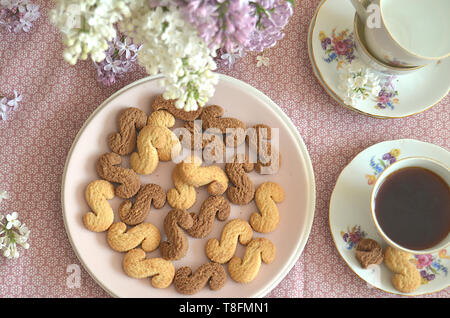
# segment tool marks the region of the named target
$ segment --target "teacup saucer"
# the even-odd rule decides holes
[[[308,37],[308,47],[311,64],[315,75],[327,93],[341,105],[350,109],[369,116],[381,118],[398,118],[410,116],[427,110],[439,102],[448,94],[450,87],[450,58],[425,66],[414,72],[396,77],[394,81],[388,81],[387,76],[380,73],[380,78],[386,78],[385,85],[382,80],[382,94],[378,96],[371,95],[366,100],[359,100],[354,106],[348,105],[344,102],[345,97],[338,87],[340,83],[339,70],[343,65],[360,59],[354,44],[353,26],[355,11],[350,1],[334,0],[322,0],[311,22]]]
[[[450,277],[448,273],[450,266],[450,247],[439,251],[438,253],[425,255],[415,255],[413,260],[422,277],[422,284],[414,293],[404,294],[396,290],[391,283],[392,273],[384,264],[378,265],[372,265],[367,269],[362,268],[355,256],[355,248],[361,238],[372,238],[381,244],[383,248],[387,246],[377,231],[370,213],[370,198],[373,184],[379,174],[388,166],[399,159],[414,156],[425,156],[439,161],[450,166],[450,152],[438,146],[432,144],[410,139],[403,139],[378,143],[366,149],[357,155],[343,170],[338,178],[330,200],[329,215],[330,230],[338,252],[354,273],[367,282],[369,288],[374,287],[390,293],[413,296],[433,293],[446,288],[450,285]]]

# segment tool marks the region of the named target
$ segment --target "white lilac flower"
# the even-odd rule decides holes
[[[23,247],[24,249],[28,249],[30,246],[28,242],[30,231],[26,226],[18,220],[18,216],[17,212],[13,212],[5,217],[0,215],[0,251],[4,257],[11,258],[18,258],[19,256],[18,245]]]
[[[358,61],[354,61],[351,63],[344,63],[340,71],[340,83],[338,87],[343,94],[344,103],[350,106],[355,106],[358,101],[364,100],[371,96],[377,96],[381,88],[380,84],[380,80],[377,74],[372,71],[362,63]]]
[[[114,25],[129,14],[128,4],[133,0],[58,0],[55,7],[50,13],[50,19],[60,30],[63,34],[63,42],[66,47],[64,51],[64,57],[69,63],[74,64],[80,59],[85,60],[90,55],[94,62],[99,62],[105,59],[105,51],[108,47],[108,42],[116,37],[116,30]]]
[[[11,99],[9,99],[6,97],[0,95],[0,119],[4,120],[5,121],[7,120],[10,112],[14,110],[17,110],[19,101],[22,101],[22,96],[15,91],[14,92],[15,97]]]
[[[14,93],[15,97],[13,99],[9,100],[7,104],[14,110],[17,110],[19,101],[22,101],[22,95],[19,95],[14,89]]]
[[[213,59],[216,49],[210,49],[199,36],[196,28],[184,20],[183,15],[174,7],[165,8],[159,7],[152,9],[146,0],[136,0],[130,7],[132,18],[124,19],[119,25],[119,30],[142,45],[138,61],[142,66],[146,67],[147,72],[152,75],[161,73],[165,76],[160,82],[166,89],[163,95],[166,99],[177,99],[176,107],[183,108],[188,111],[195,110],[200,106],[204,105],[214,92],[214,85],[218,82],[217,75],[211,72],[217,67]]]
[[[19,220],[17,219],[18,217],[18,213],[16,212],[11,213],[13,214],[7,214],[6,219],[7,220],[6,229],[10,229],[13,227],[18,227],[21,225]]]
[[[5,191],[0,191],[0,203],[1,203],[3,199],[9,199],[9,196],[7,192]],[[0,220],[1,222],[1,217],[3,216],[0,216]]]
[[[8,116],[9,111],[10,113],[10,108],[7,103],[8,103],[8,100],[4,97],[2,98],[0,98],[0,116],[3,120],[7,120]]]
[[[268,66],[269,64],[269,59],[263,55],[261,55],[256,57],[257,61],[257,67],[260,67],[264,65],[264,66]]]

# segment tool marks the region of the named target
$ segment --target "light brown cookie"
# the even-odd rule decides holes
[[[268,233],[274,231],[278,225],[279,221],[279,215],[278,208],[276,204],[282,202],[284,199],[284,191],[281,186],[276,183],[272,182],[265,182],[258,187],[255,194],[255,201],[259,211],[259,213],[256,212],[251,215],[249,222],[254,230],[258,232],[264,233]]]
[[[151,258],[147,259],[144,251],[139,248],[129,250],[126,254],[123,261],[123,268],[125,273],[129,276],[135,278],[143,278],[152,277],[151,282],[154,288],[166,288],[172,283],[175,273],[174,265],[169,261],[159,258]]]
[[[130,160],[130,164],[133,170],[140,174],[145,175],[151,174],[157,167],[160,161],[168,161],[180,154],[181,150],[181,145],[177,137],[169,128],[175,124],[175,119],[170,113],[160,110],[162,111],[153,112],[149,117],[146,125],[139,133],[137,140],[137,152],[132,153]]]
[[[176,157],[180,154],[181,150],[181,145],[179,140],[177,137],[169,128],[173,127],[175,123],[175,118],[169,113],[165,111],[161,110],[153,112],[149,117],[147,124],[149,126],[154,127],[151,131],[150,137],[152,141],[152,145],[157,149],[158,155],[160,161],[169,161]]]
[[[163,258],[169,260],[178,260],[182,258],[186,255],[189,245],[187,237],[183,230],[189,229],[193,224],[193,220],[191,216],[187,211],[175,209],[168,213],[164,220],[164,229],[168,240],[161,243],[160,250]]]
[[[134,150],[136,146],[136,129],[140,130],[146,125],[147,119],[147,115],[141,110],[137,108],[131,107],[124,110],[121,114],[119,120],[119,133],[113,133],[109,135],[108,142],[110,149],[114,152],[120,155],[127,155],[131,154]]]
[[[157,167],[159,163],[159,159],[157,149],[154,147],[152,138],[155,128],[151,126],[147,125],[139,133],[137,139],[137,152],[132,152],[130,159],[130,165],[133,170],[137,173],[143,175],[147,175],[152,173]]]
[[[384,260],[385,265],[394,273],[392,279],[392,283],[395,288],[399,291],[405,293],[410,293],[416,290],[420,286],[421,282],[421,276],[415,265],[410,262],[410,260],[413,256],[412,254],[396,249],[390,246],[385,249]]]
[[[237,282],[242,283],[248,283],[255,279],[260,269],[261,261],[267,264],[271,263],[275,257],[275,247],[272,242],[265,238],[254,238],[247,246],[243,259],[237,257],[233,257],[228,264],[228,268],[231,278]]]
[[[272,146],[272,128],[264,124],[259,124],[254,126],[248,130],[247,139],[250,149],[256,152],[257,160],[255,164],[255,171],[261,174],[273,174],[277,173],[281,165],[281,155],[278,149]]]
[[[215,217],[221,221],[225,220],[229,217],[230,213],[230,205],[228,201],[222,196],[210,196],[204,201],[198,214],[194,213],[190,213],[194,221],[193,226],[187,229],[187,233],[191,236],[197,238],[202,238],[206,236],[211,232],[213,225]]]
[[[174,184],[175,188],[171,188],[167,193],[167,201],[169,205],[176,209],[180,209],[184,210],[188,209],[195,203],[196,199],[196,192],[194,187],[186,183],[181,177],[179,173],[179,169],[180,163],[174,169],[172,173],[172,180]]]
[[[194,187],[198,187],[208,185],[207,189],[209,194],[214,195],[218,195],[223,194],[226,190],[228,186],[228,178],[225,172],[218,166],[208,166],[202,167],[202,160],[198,157],[194,155],[191,155],[178,165],[178,171],[179,175],[185,183],[190,185]]]
[[[145,185],[142,185],[136,197],[135,203],[133,205],[132,201],[128,200],[122,202],[119,208],[119,216],[121,221],[129,225],[135,225],[143,222],[149,213],[152,201],[153,201],[153,206],[158,209],[162,208],[165,204],[166,200],[166,195],[163,189],[159,185],[153,184],[149,184]]]
[[[221,265],[216,263],[211,262],[201,265],[193,274],[190,267],[184,267],[180,268],[176,271],[175,276],[173,282],[176,290],[180,293],[190,295],[194,294],[198,292],[205,287],[205,286],[209,281],[209,286],[211,290],[218,290],[223,287],[226,281],[226,271]]]
[[[114,186],[106,180],[97,180],[90,183],[85,190],[85,198],[87,203],[92,210],[83,216],[83,220],[85,227],[91,231],[98,232],[106,231],[110,227],[114,220],[114,213],[108,201],[114,198]]]
[[[249,162],[248,156],[245,156],[244,162],[239,162],[237,156],[235,156],[233,162],[225,164],[225,170],[228,176],[230,181],[235,186],[230,186],[227,191],[227,195],[230,201],[235,204],[240,205],[245,205],[252,201],[254,197],[255,193],[255,187],[250,177],[246,174],[254,170],[254,164]]]
[[[241,219],[233,219],[226,224],[223,229],[221,235],[220,242],[216,239],[211,239],[207,241],[206,248],[206,254],[209,259],[214,262],[222,264],[227,263],[233,256],[235,252],[238,240],[242,245],[248,244],[252,238],[253,234],[251,226],[245,221]]]
[[[150,252],[158,248],[160,241],[160,231],[156,226],[150,223],[143,223],[131,228],[127,232],[127,227],[125,223],[121,222],[116,222],[108,229],[107,239],[108,243],[113,250],[120,252],[125,252],[137,247],[142,243],[142,249],[146,252]]]
[[[202,114],[201,113],[202,126],[204,130],[215,128],[219,129],[222,133],[226,135],[226,145],[230,147],[235,147],[243,143],[245,140],[246,125],[243,122],[236,118],[230,118],[222,117],[224,113],[223,108],[217,105],[213,105],[211,106],[204,107]]]
[[[106,153],[101,156],[97,162],[96,166],[96,170],[99,176],[104,179],[111,182],[115,183],[119,183],[115,190],[115,195],[121,198],[128,199],[135,195],[139,190],[141,183],[138,175],[131,169],[125,168],[120,166],[122,161],[121,156],[115,153]]]
[[[202,107],[198,107],[197,111],[184,111],[186,110],[176,108],[175,104],[176,100],[170,100],[164,99],[163,95],[158,95],[155,99],[152,105],[153,111],[164,110],[168,111],[171,114],[176,118],[186,121],[193,121],[199,117],[203,109]]]
[[[382,263],[384,258],[383,254],[383,250],[378,242],[372,239],[367,238],[361,239],[356,247],[356,257],[360,263],[363,268],[365,269],[370,265],[374,264],[378,265]]]

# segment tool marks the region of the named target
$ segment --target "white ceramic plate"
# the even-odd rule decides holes
[[[306,147],[294,125],[279,107],[265,95],[249,85],[227,76],[220,75],[215,94],[209,103],[223,106],[225,110],[224,116],[236,116],[249,125],[264,123],[274,128],[279,128],[280,136],[280,150],[283,157],[282,165],[278,173],[272,176],[262,175],[252,172],[250,176],[256,186],[268,180],[279,183],[285,189],[285,200],[278,205],[280,212],[280,224],[274,232],[264,235],[255,233],[254,237],[265,237],[273,242],[277,249],[275,261],[268,265],[263,263],[260,272],[254,281],[244,285],[236,283],[229,277],[224,287],[218,291],[211,291],[206,287],[194,297],[262,297],[277,285],[288,273],[300,256],[307,241],[313,221],[315,205],[315,184],[312,166]],[[85,188],[90,182],[99,178],[95,170],[95,164],[100,155],[109,151],[107,144],[107,136],[111,133],[117,131],[117,122],[121,109],[132,106],[140,108],[148,114],[151,112],[151,101],[163,91],[157,84],[158,77],[149,77],[136,82],[124,88],[112,96],[96,109],[85,123],[76,137],[68,156],[62,181],[62,205],[66,230],[72,245],[80,261],[93,278],[111,295],[119,297],[185,297],[176,292],[173,285],[166,289],[157,289],[152,287],[149,279],[132,279],[122,271],[122,262],[124,254],[113,251],[107,244],[106,233],[96,233],[88,231],[82,223],[82,217],[89,209],[84,198]],[[212,231],[205,239],[196,239],[189,237],[189,251],[183,259],[174,262],[175,268],[190,266],[194,270],[202,264],[208,261],[204,251],[206,242],[209,238],[218,238],[225,223],[216,220]],[[173,187],[171,175],[175,163],[170,162],[162,162],[154,173],[148,176],[141,176],[142,183],[156,183],[163,187],[166,191]],[[155,224],[162,232],[162,240],[166,239],[162,224],[165,216],[171,209],[167,203],[162,209],[152,209],[146,221]],[[231,204],[231,214],[229,219],[238,218],[248,219],[251,213],[257,211],[256,205],[252,202],[244,207]],[[198,189],[197,203],[188,211],[197,212],[207,194],[205,187]],[[109,202],[116,212],[122,199],[115,198]],[[235,255],[242,257],[246,248],[239,245]],[[161,253],[157,250],[148,254],[147,257],[159,257]],[[123,167],[128,165],[128,158],[124,157]]]
[[[384,264],[363,269],[355,256],[355,246],[362,237],[372,238],[377,241],[385,248],[386,244],[378,233],[370,213],[370,199],[373,183],[384,168],[399,159],[414,156],[423,156],[435,159],[447,165],[450,165],[450,153],[444,149],[435,145],[415,140],[404,139],[383,142],[373,145],[360,153],[345,167],[339,176],[331,197],[329,211],[329,223],[332,236],[338,252],[351,269],[361,278],[367,282],[369,287],[375,287],[390,293],[402,294],[395,289],[391,283],[392,273]],[[450,265],[450,248],[442,250],[438,253],[426,255],[415,255],[414,261],[422,276],[422,285],[414,292],[406,295],[418,295],[436,292],[448,287],[450,283],[450,276],[448,272]]]
[[[346,60],[344,55],[340,55],[343,51],[332,49],[329,44],[327,53],[322,46],[321,37],[328,37],[333,43],[333,29],[336,41],[348,40],[354,43],[353,26],[355,10],[349,1],[335,0],[322,0],[311,22],[308,38],[308,45],[310,61],[315,75],[328,94],[340,104],[345,107],[368,116],[383,118],[397,118],[410,116],[424,111],[438,103],[448,94],[450,87],[450,59],[448,58],[437,63],[433,63],[414,72],[398,76],[393,82],[393,87],[385,87],[386,95],[392,94],[392,96],[383,96],[379,100],[377,96],[373,96],[352,106],[346,105],[344,101],[344,96],[338,88],[339,82],[339,75],[338,70],[339,64]],[[358,53],[354,50],[354,59],[359,59]],[[340,32],[346,31],[345,36]],[[338,39],[342,35],[342,40]]]

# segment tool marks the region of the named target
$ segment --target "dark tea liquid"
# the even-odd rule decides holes
[[[428,169],[417,167],[409,167],[398,170],[387,177],[380,187],[375,198],[375,212],[377,220],[381,228],[390,239],[402,247],[415,250],[422,250],[433,247],[445,239],[450,230],[450,189],[442,178]]]

